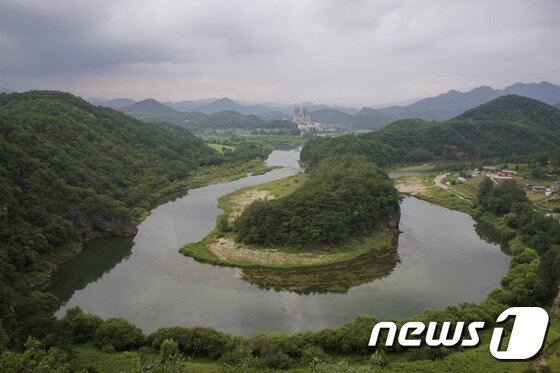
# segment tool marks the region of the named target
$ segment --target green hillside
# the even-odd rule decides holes
[[[314,139],[305,146],[301,155],[302,159],[312,165],[327,156],[348,152],[365,156],[382,166],[398,163],[421,162],[437,160],[455,160],[459,161],[480,160],[510,161],[519,160],[539,153],[556,151],[560,146],[560,111],[542,102],[524,97],[510,95],[500,97],[490,102],[470,110],[451,120],[440,122],[428,122],[420,120],[403,120],[395,122],[378,131],[356,136],[346,136],[335,138]]]
[[[0,278],[4,283],[23,288],[43,281],[56,263],[79,250],[81,240],[110,235],[125,235],[134,233],[136,224],[147,211],[174,193],[187,190],[191,176],[206,167],[243,161],[266,156],[268,150],[259,146],[245,147],[222,156],[185,129],[165,124],[148,124],[111,109],[94,106],[71,94],[49,91],[36,91],[0,95],[0,222],[1,259]]]

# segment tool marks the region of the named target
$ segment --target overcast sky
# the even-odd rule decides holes
[[[298,102],[303,101],[360,106],[434,95],[451,89],[468,90],[480,85],[502,88],[518,81],[560,83],[560,1],[511,0],[495,1],[317,0],[190,1],[182,0],[153,1],[131,0],[66,1],[60,0],[0,0],[0,86],[20,90],[35,88],[66,90],[85,97],[130,97],[136,99],[150,97],[165,101],[225,96],[249,101]]]

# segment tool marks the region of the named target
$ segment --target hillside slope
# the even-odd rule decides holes
[[[380,165],[407,162],[422,162],[434,160],[476,160],[491,159],[507,161],[534,155],[544,151],[551,152],[560,148],[560,111],[542,102],[525,97],[506,95],[468,111],[453,119],[441,122],[428,122],[420,120],[403,120],[395,122],[378,131],[356,136],[344,136],[337,138],[311,140],[302,151],[302,160],[312,164],[329,155],[347,152],[366,156]]]
[[[0,275],[19,273],[29,274],[49,272],[55,262],[70,251],[76,251],[81,240],[108,235],[125,235],[134,233],[136,224],[143,214],[159,202],[192,173],[206,166],[236,161],[236,153],[222,157],[185,129],[173,126],[144,123],[111,109],[94,106],[79,98],[66,93],[47,91],[33,91],[25,93],[0,94],[0,224],[0,257],[8,269],[0,271]],[[258,153],[244,150],[242,156],[252,160]],[[22,282],[35,281],[28,278]]]

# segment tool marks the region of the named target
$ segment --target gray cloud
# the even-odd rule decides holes
[[[227,96],[254,101],[310,101],[356,105],[363,105],[435,94],[450,89],[468,89],[485,83],[500,88],[515,82],[548,80],[560,84],[560,23],[556,20],[560,10],[560,1],[500,0],[489,1],[339,0],[187,1],[83,0],[78,2],[58,0],[0,0],[0,85],[17,89],[48,88],[68,90],[83,96],[127,96],[135,98],[154,97],[164,100]]]

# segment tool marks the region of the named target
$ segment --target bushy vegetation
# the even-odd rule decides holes
[[[544,103],[529,98],[509,95],[501,97],[466,112],[451,120],[439,122],[428,122],[420,120],[403,120],[395,122],[380,130],[356,136],[350,135],[332,138],[318,138],[310,140],[302,150],[301,159],[311,165],[330,156],[344,154],[362,155],[381,166],[402,163],[431,161],[435,160],[454,161],[492,160],[496,162],[528,160],[531,156],[544,152],[555,153],[560,147],[560,111]]]
[[[29,293],[29,288],[43,283],[56,265],[80,251],[81,241],[105,235],[128,235],[135,232],[135,226],[151,208],[177,192],[185,192],[190,185],[200,183],[199,172],[215,167],[226,166],[232,170],[239,164],[266,157],[271,149],[257,144],[248,144],[221,155],[185,129],[166,124],[152,124],[141,122],[112,109],[93,106],[72,94],[50,91],[34,91],[24,93],[0,94],[0,214],[0,344],[21,347],[29,335],[44,340],[55,340],[56,324],[53,314],[59,306],[57,299],[48,294]],[[89,338],[97,320],[70,320],[77,340]]]
[[[108,370],[128,369],[153,372],[188,371],[190,358],[201,358],[219,362],[222,368],[245,371],[261,371],[265,369],[305,368],[327,372],[351,370],[356,363],[358,371],[447,371],[460,367],[473,371],[490,371],[499,363],[479,348],[459,352],[448,349],[408,349],[397,346],[372,349],[367,347],[370,332],[377,319],[371,316],[359,316],[355,321],[337,328],[291,335],[265,334],[240,338],[208,328],[162,328],[145,337],[140,329],[122,318],[104,320],[74,308],[61,321],[52,316],[60,303],[50,294],[23,291],[29,282],[25,276],[45,268],[46,259],[63,243],[79,242],[81,232],[75,228],[74,214],[92,216],[117,212],[119,220],[133,222],[138,213],[152,202],[136,202],[135,198],[155,198],[148,190],[171,182],[182,172],[188,173],[205,164],[227,161],[182,130],[171,127],[153,128],[110,110],[95,108],[72,96],[58,93],[34,92],[10,96],[0,95],[0,152],[5,163],[0,164],[0,235],[2,246],[0,252],[0,370],[10,372],[47,371],[70,372],[73,356],[65,352],[76,343],[93,344],[103,351],[92,355],[112,358]],[[557,222],[534,211],[516,185],[512,183],[497,185],[484,181],[480,188],[477,207],[479,216],[497,220],[508,234],[513,255],[510,269],[501,286],[479,305],[467,303],[435,311],[429,310],[411,319],[425,321],[485,321],[492,327],[498,313],[510,306],[548,304],[560,286],[560,228]],[[329,199],[314,199],[327,212],[332,201],[348,204],[357,210],[359,202],[375,206],[375,211],[355,210],[371,219],[350,235],[374,225],[393,211],[399,200],[386,176],[374,165],[366,161],[391,154],[390,145],[373,146],[363,138],[344,137],[327,152],[337,158],[327,159],[324,149],[317,153],[305,188],[332,194]],[[268,209],[283,222],[282,207],[290,207],[289,201],[255,208]],[[500,366],[504,370],[523,366],[516,362]],[[131,182],[137,180],[144,191],[133,191]],[[381,192],[384,198],[377,199],[368,194],[372,191]],[[344,157],[345,148],[358,157]],[[336,219],[353,219],[350,214]],[[192,144],[197,151],[185,150]],[[247,149],[244,157],[255,153]],[[313,200],[314,193],[303,195]],[[127,351],[117,355],[114,350]],[[479,120],[474,116],[465,120]]]
[[[372,163],[363,158],[350,156],[326,159],[314,167],[309,172],[309,178],[299,189],[284,197],[266,201],[259,200],[247,207],[235,222],[238,241],[245,243],[263,245],[279,245],[310,246],[322,244],[337,244],[356,236],[371,234],[376,228],[387,226],[389,219],[398,220],[399,204],[400,198],[392,183],[385,173]]]
[[[496,186],[488,177],[480,186],[478,196],[478,202],[479,206],[483,211],[487,211],[499,216],[503,216],[505,225],[512,230],[516,230],[526,244],[537,251],[541,255],[545,253],[555,245],[560,245],[560,222],[556,219],[545,216],[541,213],[535,211],[532,205],[527,198],[524,190],[517,185],[513,180],[507,180]]]
[[[121,318],[112,318],[104,321],[95,331],[94,337],[93,341],[96,347],[113,349],[117,351],[122,351],[139,347],[144,344],[144,336],[142,330],[137,327],[126,320]]]
[[[514,247],[514,255],[508,274],[502,280],[502,288],[496,290],[491,294],[491,298],[508,305],[545,305],[549,303],[551,298],[558,293],[559,279],[558,255],[560,248],[560,223],[555,219],[534,211],[532,204],[528,200],[524,191],[512,180],[505,180],[498,186],[487,177],[480,185],[478,195],[478,208],[484,213],[489,213],[503,217],[504,225],[510,230],[504,229],[510,240],[516,234],[524,244]]]

